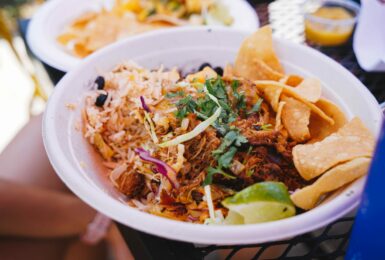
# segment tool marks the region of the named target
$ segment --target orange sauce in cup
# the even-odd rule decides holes
[[[305,35],[308,40],[321,45],[326,46],[333,46],[340,45],[346,42],[352,34],[354,23],[342,25],[332,23],[335,21],[348,20],[353,18],[352,14],[344,8],[340,7],[322,7],[313,12],[310,16],[322,18],[329,20],[328,24],[322,23],[312,19],[305,19]]]

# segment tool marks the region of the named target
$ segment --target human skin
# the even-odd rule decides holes
[[[0,245],[1,259],[103,259],[107,259],[106,243],[102,242],[96,245],[86,245],[79,238],[86,231],[87,225],[95,218],[96,211],[89,207],[70,192],[57,176],[50,164],[43,145],[42,136],[42,116],[32,117],[27,124],[15,137],[0,155]],[[119,231],[113,223],[105,238],[116,260],[133,259],[130,251],[123,240]]]

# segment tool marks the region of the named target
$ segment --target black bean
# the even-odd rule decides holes
[[[218,75],[223,76],[224,70],[223,72],[223,68],[219,67],[215,67],[214,70]]]
[[[99,107],[102,107],[104,104],[108,96],[109,95],[104,94],[100,94],[97,98],[95,102],[95,105]]]
[[[105,80],[104,77],[100,76],[98,76],[95,80],[95,84],[97,85],[97,89],[100,90],[104,89],[105,84]]]
[[[212,67],[210,63],[204,62],[206,63],[201,64],[198,70],[199,71],[203,70],[205,67]]]

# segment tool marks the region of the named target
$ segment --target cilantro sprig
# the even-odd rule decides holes
[[[185,118],[188,114],[189,113],[193,113],[197,107],[197,104],[193,99],[191,95],[189,95],[184,98],[180,99],[176,104],[176,105],[178,109],[176,112],[176,117],[181,120],[181,119]]]
[[[221,174],[227,178],[234,179],[237,177],[225,173],[223,169],[227,169],[230,168],[232,162],[235,155],[239,148],[243,144],[247,143],[247,139],[242,135],[240,134],[239,130],[235,129],[228,132],[224,137],[221,144],[217,149],[212,152],[215,159],[217,159],[218,164],[217,168],[209,167],[206,169],[207,173],[205,180],[204,179],[203,185],[207,185],[212,183],[213,175],[216,174]]]
[[[235,179],[237,177],[228,174],[222,170],[218,168],[214,168],[210,166],[206,169],[207,173],[205,180],[203,182],[203,186],[210,185],[212,183],[213,177],[216,174],[220,174],[226,177],[227,178],[231,179]]]
[[[174,92],[169,92],[164,96],[167,98],[182,97],[185,95],[185,92],[182,90]]]
[[[250,111],[247,112],[248,115],[259,112],[260,111],[263,100],[262,98],[259,98]]]
[[[238,92],[239,85],[239,81],[237,80],[233,80],[231,86],[233,92],[234,98],[235,96],[236,103],[235,105],[238,110],[238,111],[245,110],[246,108],[246,102],[244,93]]]

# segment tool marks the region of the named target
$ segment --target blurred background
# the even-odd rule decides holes
[[[47,75],[40,62],[33,58],[27,51],[24,39],[21,36],[19,25],[19,21],[30,18],[44,1],[40,0],[1,0],[0,3],[0,120],[1,124],[0,131],[0,152],[4,149],[6,145],[14,136],[18,131],[28,120],[31,115],[40,113],[44,108],[45,101],[49,92],[52,88],[52,84],[48,78]]]
[[[40,61],[33,57],[28,50],[24,38],[27,22],[44,2],[44,0],[0,0],[0,123],[0,152],[4,149],[6,145],[18,131],[28,120],[31,115],[38,114],[44,110],[45,102],[53,87],[52,83]],[[248,0],[258,13],[261,26],[270,22],[275,36],[282,37],[302,44],[305,40],[305,28],[304,17],[301,13],[301,9],[304,3],[312,1],[298,0],[278,0],[274,1],[258,0]],[[336,35],[328,35],[314,34],[315,40],[319,37],[331,38],[334,40]],[[356,76],[358,74],[352,71]],[[349,50],[351,53],[351,46]]]

